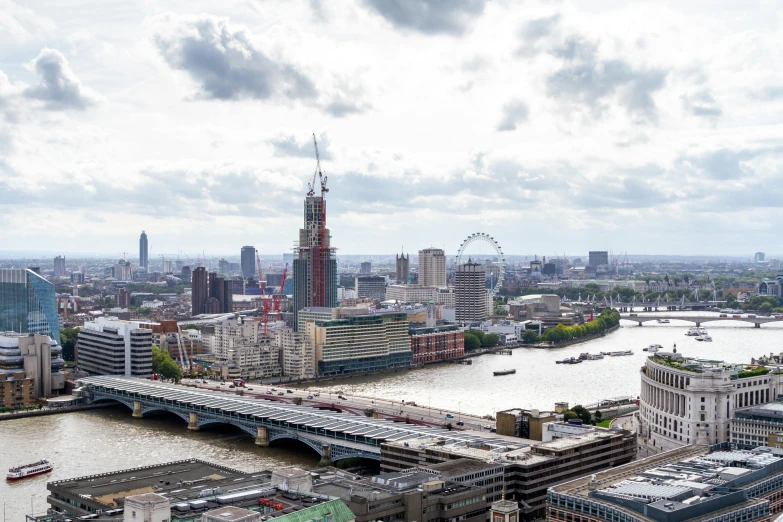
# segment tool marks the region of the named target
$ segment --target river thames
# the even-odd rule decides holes
[[[512,355],[486,355],[474,358],[472,365],[443,364],[364,378],[350,378],[330,382],[321,390],[396,400],[413,400],[419,404],[482,415],[513,407],[551,409],[556,401],[585,404],[620,395],[638,396],[640,386],[639,370],[648,354],[641,349],[653,343],[662,345],[669,351],[676,342],[678,352],[686,356],[748,363],[751,358],[783,350],[783,324],[773,323],[757,329],[746,323],[727,322],[703,324],[715,341],[706,344],[684,335],[690,323],[672,321],[669,325],[648,323],[641,328],[623,320],[620,329],[602,338],[558,349],[515,348]],[[312,467],[317,463],[317,455],[299,446],[261,448],[239,430],[224,427],[190,433],[181,419],[166,415],[136,420],[126,407],[0,422],[0,470],[46,457],[55,462],[55,470],[50,474],[14,483],[0,482],[0,501],[5,504],[6,521],[22,520],[33,504],[35,513],[47,509],[45,485],[48,481],[195,457],[250,471],[285,465]],[[597,353],[631,349],[633,356],[606,358],[574,365],[557,365],[554,361],[586,352]],[[494,378],[492,371],[515,368],[516,374]]]

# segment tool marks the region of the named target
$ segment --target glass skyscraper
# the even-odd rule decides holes
[[[54,285],[31,270],[27,269],[0,269],[0,332],[9,331],[20,333],[38,333],[48,335],[56,342],[60,343],[60,334],[56,302],[56,295]]]

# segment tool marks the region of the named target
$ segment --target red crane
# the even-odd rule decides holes
[[[256,255],[257,269],[259,280],[259,286],[261,290],[262,299],[263,307],[263,318],[264,334],[268,333],[267,332],[268,315],[270,308],[270,303],[266,297],[265,290],[266,283],[263,279],[261,264],[257,249],[256,249]]]

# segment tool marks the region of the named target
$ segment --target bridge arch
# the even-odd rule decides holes
[[[304,443],[316,452],[319,456],[323,457],[323,448],[322,444],[297,435],[296,434],[279,431],[270,431],[269,440],[270,443],[277,440],[293,440]]]
[[[257,427],[245,425],[241,423],[229,421],[224,419],[212,418],[205,418],[199,417],[197,425],[199,428],[212,425],[224,425],[236,427],[240,429],[244,432],[255,438],[257,434]]]

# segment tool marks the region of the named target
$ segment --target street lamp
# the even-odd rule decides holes
[[[432,417],[431,416],[431,396],[428,396],[428,416]]]
[[[459,401],[458,404],[459,409],[458,414],[458,421],[462,422],[461,421],[461,401]]]

